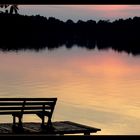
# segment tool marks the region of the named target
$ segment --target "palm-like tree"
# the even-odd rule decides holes
[[[10,5],[6,4],[0,4],[0,8],[5,8],[5,12],[8,10],[6,8]],[[4,12],[2,11],[0,11],[0,12]]]
[[[17,4],[7,5],[9,4],[0,4],[0,8],[5,8],[5,12],[8,13],[8,12],[7,8],[10,7],[10,9],[9,13],[11,14],[16,13],[14,14],[18,14],[18,11],[19,9]],[[1,12],[2,12],[2,11],[1,10]]]
[[[10,5],[6,4],[0,4],[0,7],[2,8],[6,8]]]
[[[10,13],[13,14],[13,13],[18,14],[18,9],[19,11],[18,6],[19,5],[14,4],[12,5],[10,5]]]

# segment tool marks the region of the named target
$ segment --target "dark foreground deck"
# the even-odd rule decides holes
[[[96,133],[97,131],[101,131],[101,129],[88,126],[72,122],[68,121],[60,121],[58,122],[53,122],[53,129],[49,131],[47,129],[43,129],[40,127],[41,125],[40,123],[36,123],[32,122],[26,123],[23,124],[23,129],[22,131],[18,131],[21,129],[14,130],[13,132],[12,127],[12,123],[1,123],[0,126],[0,135],[15,135],[19,134],[18,135],[22,134],[35,135],[63,135],[68,134],[70,135],[75,134],[79,134],[90,135],[92,133]]]

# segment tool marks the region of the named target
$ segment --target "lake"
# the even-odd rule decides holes
[[[113,49],[101,50],[96,49],[90,50],[74,46],[70,49],[66,49],[65,45],[53,50],[44,49],[37,52],[32,50],[10,51],[0,51],[0,97],[57,97],[58,99],[52,119],[54,121],[59,121],[68,120],[95,127],[102,129],[94,135],[116,135],[121,134],[123,135],[128,134],[132,135],[139,134],[140,130],[140,55],[135,56],[123,52],[119,53],[112,50]],[[40,122],[40,119],[35,115],[25,115],[23,122],[31,121]],[[0,116],[0,122],[12,122],[12,116]]]

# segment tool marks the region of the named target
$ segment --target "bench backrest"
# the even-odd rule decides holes
[[[56,104],[57,98],[0,98],[0,115],[6,115],[18,112],[20,112],[24,114],[31,114],[42,111],[47,112],[49,113],[47,114],[51,117],[54,110],[55,104]]]

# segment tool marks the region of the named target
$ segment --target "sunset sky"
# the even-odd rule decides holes
[[[109,20],[108,19],[112,21],[116,19],[123,18],[125,19],[131,17],[131,18],[135,16],[140,16],[140,5],[19,5],[19,12],[20,14],[29,15],[39,15],[49,17],[54,17],[64,21],[71,19],[76,22],[80,19],[85,21],[91,19],[95,20],[97,21],[101,19],[105,20]]]

